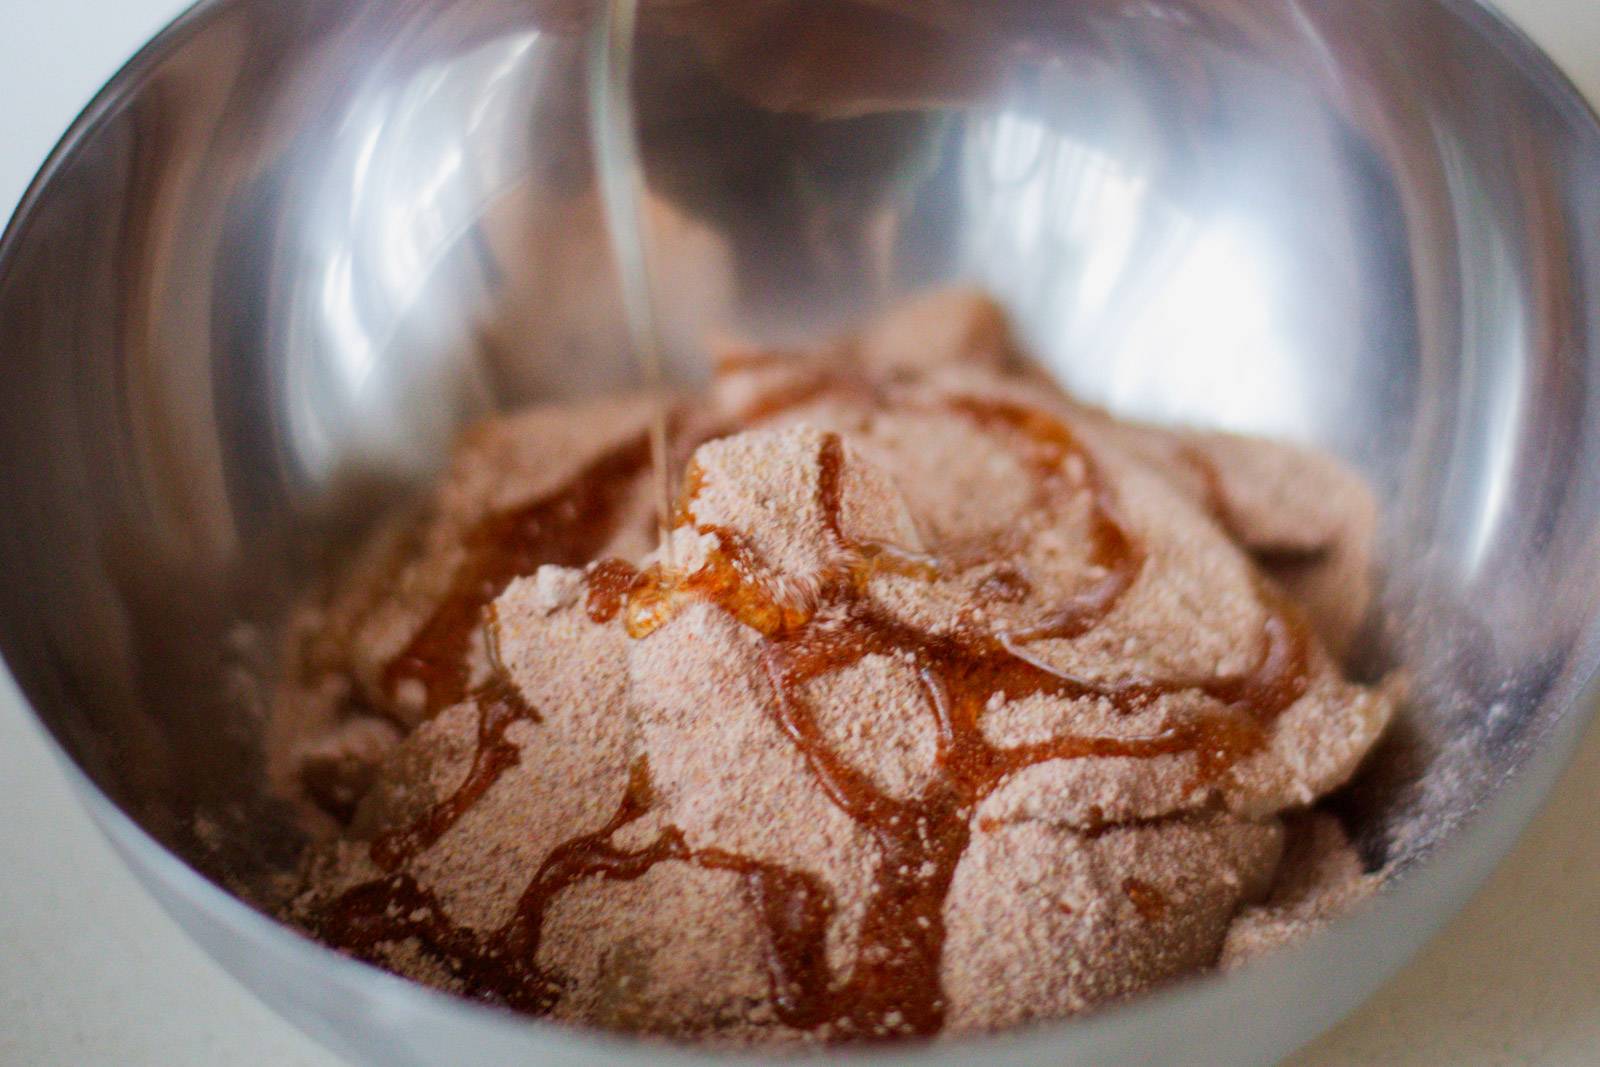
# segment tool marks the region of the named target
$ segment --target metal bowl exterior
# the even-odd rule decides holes
[[[887,1],[844,5],[861,24],[868,69],[910,70],[906,83],[771,77],[782,58],[706,72],[695,31],[658,34],[642,117],[668,326],[683,375],[706,328],[777,338],[813,333],[928,283],[975,280],[999,293],[1050,367],[1082,394],[1128,413],[1289,436],[1336,450],[1368,474],[1384,499],[1385,604],[1369,657],[1402,661],[1415,680],[1415,706],[1348,803],[1368,855],[1398,872],[1374,903],[1329,934],[1223,980],[1205,978],[1087,1019],[987,1040],[872,1054],[881,1063],[1266,1063],[1307,1039],[1378,987],[1479,884],[1538,804],[1587,717],[1600,635],[1600,227],[1600,125],[1544,58],[1488,10],[1462,0],[947,4],[934,20]],[[292,852],[292,834],[260,787],[259,726],[272,623],[316,554],[429,473],[462,420],[492,407],[626,386],[630,381],[583,123],[584,6],[496,0],[402,0],[374,6],[320,0],[218,0],[194,8],[128,64],[67,134],[0,241],[0,559],[0,648],[103,828],[162,904],[222,963],[297,1024],[358,1063],[658,1062],[662,1050],[529,1022],[438,995],[333,955],[255,912],[207,879],[248,881]],[[196,812],[223,830],[220,850],[193,834]]]

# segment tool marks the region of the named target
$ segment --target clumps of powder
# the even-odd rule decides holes
[[[1336,817],[1322,812],[1308,812],[1286,820],[1288,844],[1277,881],[1267,899],[1241,910],[1231,926],[1220,954],[1220,966],[1226,969],[1244,964],[1267,952],[1304,939],[1367,899],[1379,886],[1378,876],[1366,873],[1360,858]]]
[[[369,841],[386,829],[405,827],[419,820],[429,809],[453,793],[467,777],[477,746],[479,710],[475,702],[464,702],[446,709],[416,728],[377,768],[375,779],[357,807],[349,826],[349,837]]]
[[[571,983],[574,993],[559,1004],[555,1017],[624,1031],[657,1033],[679,1037],[705,1036],[751,1024],[754,1019],[775,1023],[764,959],[766,947],[762,930],[748,904],[741,877],[734,872],[703,869],[687,863],[667,861],[632,881],[593,880],[561,896],[547,918],[539,962]]]
[[[1171,430],[1112,420],[1101,412],[1085,411],[1097,429],[1204,509],[1305,611],[1334,656],[1343,656],[1350,648],[1370,606],[1371,586],[1368,575],[1376,525],[1376,504],[1368,487],[1356,474],[1329,456],[1290,444],[1225,433]]]
[[[695,487],[685,506],[696,528],[735,530],[773,580],[803,586],[811,584],[841,557],[841,546],[827,528],[819,498],[823,471],[819,459],[825,439],[824,431],[810,425],[780,430],[752,430],[705,444],[694,455]],[[855,539],[916,547],[921,538],[893,482],[873,464],[849,462],[842,471],[840,525]]]
[[[850,965],[849,951],[875,878],[878,854],[870,835],[833,801],[779,723],[759,636],[710,604],[691,606],[650,638],[634,644],[629,658],[631,711],[637,718],[663,817],[681,830],[692,848],[712,848],[819,876],[835,895],[835,911],[828,942],[830,957],[842,971]]]
[[[641,460],[621,496],[625,513],[616,518],[616,544],[597,546],[597,556],[647,551],[651,524],[643,441],[652,407],[643,397],[537,408],[503,419],[482,422],[466,433],[437,489],[424,504],[420,515],[390,525],[364,548],[334,586],[319,624],[296,651],[320,676],[335,675],[351,680],[361,709],[375,710],[412,726],[426,713],[416,685],[386,685],[384,674],[452,590],[469,556],[472,533],[489,516],[510,513],[567,485],[589,465],[637,440]],[[476,667],[480,675],[486,668],[479,641]]]
[[[1125,997],[1215,961],[1237,907],[1266,893],[1281,851],[1281,830],[1275,822],[1257,823],[1218,815],[1114,828],[1090,836],[1037,821],[978,828],[959,869],[945,908],[947,932],[942,981],[952,1006],[947,1031],[984,1030],[1079,1012],[1094,1003]]]
[[[914,658],[903,654],[869,654],[858,662],[816,679],[803,686],[797,696],[815,711],[817,726],[830,748],[889,795],[907,800],[922,794],[934,779],[939,743],[937,723],[929,708],[930,692]]]
[[[390,721],[374,717],[358,717],[341,722],[303,746],[298,753],[300,778],[304,788],[316,803],[325,810],[347,818],[354,813],[356,804],[373,786],[379,766],[401,740],[401,734]]]
[[[830,1023],[802,1032],[782,1023],[769,928],[744,872],[761,866],[811,880],[829,895],[824,964],[836,989],[885,948],[862,932],[885,875],[885,843],[820,774],[783,701],[803,701],[823,749],[885,798],[936,801],[951,762],[947,696],[925,659],[943,640],[988,649],[1085,688],[989,694],[977,727],[998,753],[1072,737],[1105,740],[1108,749],[1016,767],[964,811],[966,842],[941,905],[945,936],[937,970],[948,1034],[1069,1015],[1297,936],[1358,897],[1367,884],[1335,822],[1299,811],[1347,780],[1393,714],[1392,694],[1349,683],[1322,642],[1310,637],[1294,694],[1219,774],[1200,744],[1129,757],[1117,750],[1245,711],[1201,691],[1208,682],[1262,673],[1270,621],[1306,613],[1336,647],[1365,605],[1373,506],[1361,484],[1330,459],[1246,439],[1126,426],[1073,402],[1020,366],[1003,314],[971,292],[927,296],[812,358],[747,353],[729,358],[707,406],[729,431],[699,446],[688,466],[672,571],[648,551],[648,487],[642,479],[617,497],[616,536],[595,552],[643,564],[661,602],[630,637],[631,571],[621,564],[531,566],[483,606],[467,697],[433,714],[384,683],[384,672],[460,579],[477,525],[547,494],[643,427],[642,405],[549,409],[485,425],[469,437],[423,518],[377,539],[303,628],[304,669],[283,702],[297,713],[290,778],[346,826],[311,856],[292,916],[311,927],[340,894],[399,872],[417,884],[452,927],[487,944],[517,921],[528,891],[560,848],[584,839],[609,856],[662,855],[621,877],[580,876],[546,902],[534,965],[561,989],[550,1014],[575,1023],[738,1044],[830,1039]],[[801,625],[820,642],[854,610],[928,639],[915,647],[886,640],[786,689],[776,642]],[[386,966],[438,987],[472,992],[459,967],[413,936],[397,936],[371,953]],[[1092,626],[1055,632],[1041,622],[1126,567],[1131,577]],[[1064,428],[1074,446],[1057,455],[1020,427],[973,414],[1014,408]],[[1135,701],[1114,695],[1150,679],[1191,681]],[[604,568],[619,578],[614,612],[592,593]],[[1106,513],[1129,542],[1107,554]]]

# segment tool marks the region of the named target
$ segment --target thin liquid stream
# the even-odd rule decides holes
[[[596,167],[608,235],[618,271],[624,316],[643,382],[653,404],[650,438],[658,532],[662,555],[670,566],[673,562],[670,528],[674,484],[669,461],[667,396],[660,337],[653,299],[650,237],[644,215],[644,181],[631,88],[638,9],[637,0],[609,0],[592,36],[588,67],[591,130],[596,149]]]

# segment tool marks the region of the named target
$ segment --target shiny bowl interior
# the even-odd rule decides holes
[[[1404,666],[1415,694],[1403,722],[1340,804],[1388,890],[1333,932],[1226,980],[1204,979],[1087,1020],[986,1040],[981,1054],[997,1063],[1268,1062],[1330,1023],[1390,975],[1484,876],[1536,805],[1589,711],[1585,692],[1600,653],[1600,227],[1600,127],[1574,90],[1508,24],[1471,0],[906,1],[679,0],[646,17],[637,87],[659,299],[676,377],[694,377],[708,333],[781,341],[820,334],[907,292],[946,281],[975,281],[999,294],[1047,365],[1080,394],[1132,415],[1278,435],[1331,448],[1367,474],[1383,499],[1383,606],[1369,628],[1358,670]],[[273,667],[273,629],[293,591],[382,507],[423,482],[464,420],[496,408],[633,384],[596,189],[584,85],[590,4],[526,0],[212,0],[181,18],[124,69],[71,128],[0,244],[0,648],[33,707],[66,756],[90,808],[155,895],[215,956],[288,1017],[358,1063],[659,1062],[661,1050],[534,1024],[427,992],[313,946],[235,900],[294,861],[295,831],[261,787],[259,728]],[[979,1050],[967,1044],[873,1053],[881,1061],[969,1063]]]

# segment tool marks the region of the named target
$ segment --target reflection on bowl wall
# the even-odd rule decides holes
[[[658,283],[675,377],[692,381],[713,335],[783,342],[836,328],[901,294],[944,281],[978,282],[1000,295],[1048,366],[1080,394],[1126,414],[1271,434],[1327,446],[1366,472],[1384,500],[1385,603],[1367,644],[1368,669],[1399,661],[1415,683],[1408,718],[1343,804],[1369,860],[1390,870],[1390,890],[1340,930],[1225,981],[1201,981],[1089,1020],[990,1041],[981,1055],[1006,1063],[1189,1059],[1262,1063],[1305,1039],[1376,987],[1481,879],[1536,803],[1585,716],[1579,693],[1596,668],[1600,574],[1600,457],[1600,129],[1572,89],[1513,30],[1467,0],[1236,0],[740,3],[648,16],[637,89]],[[0,552],[0,646],[34,708],[76,767],[89,805],[156,896],[226,965],[296,1022],[360,1062],[647,1061],[660,1053],[489,1013],[336,958],[242,907],[163,850],[243,891],[294,859],[295,830],[261,786],[259,743],[276,619],[325,554],[434,471],[464,420],[494,408],[632,386],[593,172],[584,95],[586,3],[515,0],[217,0],[199,5],[128,66],[82,117],[23,204],[0,252]],[[903,1055],[955,1064],[977,1053],[965,1045]],[[1261,1025],[1216,1028],[1248,1010]]]

